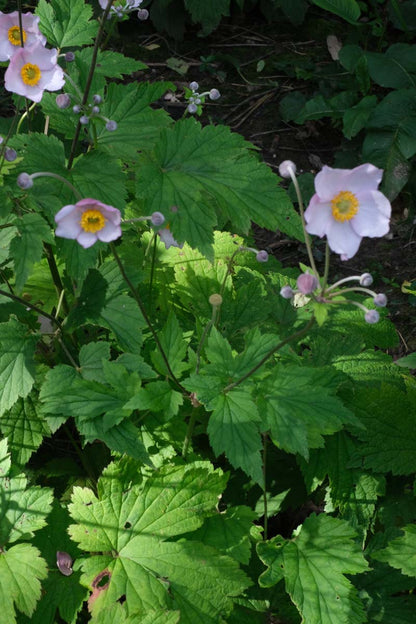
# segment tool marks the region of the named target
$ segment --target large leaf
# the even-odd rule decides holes
[[[368,566],[362,554],[360,546],[354,542],[355,532],[347,522],[326,516],[313,514],[307,518],[291,540],[284,540],[279,536],[268,542],[259,543],[257,547],[259,556],[268,568],[260,577],[259,582],[262,587],[269,587],[284,578],[287,590],[302,616],[302,621],[308,624],[359,624],[366,621],[363,605],[359,600],[357,591],[345,575],[354,574],[365,571]]]
[[[49,429],[46,423],[38,413],[37,406],[33,399],[30,396],[25,399],[19,399],[9,411],[3,415],[0,421],[0,428],[4,436],[8,438],[9,448],[16,464],[23,466],[29,459],[32,454],[40,445],[45,435],[49,433]]]
[[[153,152],[142,155],[137,173],[137,194],[144,200],[146,215],[159,210],[170,224],[174,237],[180,242],[186,241],[193,247],[212,258],[213,228],[218,221],[230,220],[234,228],[246,233],[252,221],[270,229],[278,228],[301,239],[300,221],[283,190],[277,186],[278,179],[264,163],[260,163],[250,150],[250,146],[238,134],[232,134],[226,126],[207,126],[203,129],[193,118],[178,122],[172,129],[163,130]]]
[[[113,465],[105,472],[98,485],[99,498],[89,489],[75,488],[69,512],[76,523],[69,528],[70,535],[84,551],[91,552],[94,556],[79,563],[83,570],[83,581],[94,590],[89,601],[94,616],[124,596],[130,613],[138,612],[143,616],[158,608],[175,608],[181,611],[181,622],[192,624],[197,621],[202,624],[218,622],[219,613],[230,609],[232,596],[242,591],[247,585],[247,580],[234,561],[211,547],[185,539],[172,541],[168,539],[198,529],[204,518],[212,513],[226,481],[220,472],[213,472],[209,464],[199,463],[161,469],[139,485],[126,488]]]
[[[360,8],[358,2],[355,0],[312,0],[313,3],[318,6],[325,10],[337,15],[342,18],[351,23],[355,24],[360,16]]]
[[[401,570],[403,574],[414,577],[416,576],[416,526],[413,524],[403,528],[404,534],[390,542],[386,548],[382,550],[373,552],[371,556],[376,560],[388,563],[391,566]]]
[[[54,240],[51,232],[51,228],[39,214],[30,213],[22,215],[19,219],[14,222],[17,227],[17,234],[10,244],[10,253],[14,261],[16,288],[20,293],[25,283],[34,264],[40,261],[43,253],[43,241],[50,243]]]
[[[44,0],[40,0],[36,9],[36,13],[40,18],[40,29],[46,36],[49,44],[58,48],[74,47],[91,44],[97,31],[98,25],[96,21],[92,21],[92,9],[90,5],[84,3],[84,0],[51,0],[49,3]]]

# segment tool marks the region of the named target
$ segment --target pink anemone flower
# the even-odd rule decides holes
[[[20,48],[11,59],[8,67],[5,73],[5,88],[9,91],[25,97],[35,102],[41,101],[44,90],[53,91],[61,89],[65,82],[62,68],[57,63],[57,49],[48,50],[39,41],[28,47]]]
[[[46,43],[46,39],[39,30],[38,25],[40,18],[30,13],[22,13],[22,32],[21,34],[19,23],[19,16],[18,11],[6,14],[0,12],[0,61],[8,61],[20,49],[23,38],[24,47],[28,47],[37,42],[44,46]]]
[[[55,221],[58,226],[56,229],[55,234],[60,237],[70,239],[75,239],[82,247],[87,248],[91,247],[97,240],[108,243],[120,237],[122,233],[120,225],[121,221],[121,215],[119,210],[111,206],[105,204],[95,199],[87,198],[79,201],[74,205],[65,205],[55,216]]]
[[[391,206],[388,200],[378,189],[382,177],[383,171],[370,164],[363,164],[351,170],[345,169],[333,169],[325,165],[315,178],[315,192],[304,214],[307,232],[321,237],[326,236],[331,250],[341,255],[343,259],[351,259],[358,250],[362,237],[381,237],[388,233],[391,213]]]

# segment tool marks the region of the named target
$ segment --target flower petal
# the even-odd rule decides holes
[[[97,237],[96,233],[87,232],[82,230],[81,230],[80,234],[76,237],[76,239],[81,246],[85,248],[89,248],[90,247],[97,241]]]
[[[339,222],[335,220],[332,220],[327,233],[327,238],[330,249],[335,252],[347,257],[343,259],[350,259],[355,255],[359,248],[362,238],[353,229],[350,221],[344,222]]]
[[[332,213],[330,203],[321,201],[318,195],[316,193],[311,199],[309,205],[304,214],[306,224],[306,232],[322,237],[326,234],[329,224],[332,219]]]
[[[110,242],[120,237],[122,233],[120,226],[114,225],[111,221],[107,220],[106,224],[103,229],[97,232],[96,235],[99,240],[103,242]]]
[[[359,208],[358,212],[351,221],[352,227],[357,234],[361,236],[374,237],[381,237],[388,233],[389,229],[389,221],[391,213],[391,205],[387,198],[379,191],[368,191],[357,195],[359,202]]]
[[[356,194],[369,191],[376,191],[382,179],[383,174],[383,170],[378,168],[371,164],[367,163],[350,170],[347,181],[348,187],[341,190],[346,190]]]

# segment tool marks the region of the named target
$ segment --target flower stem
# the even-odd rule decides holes
[[[324,274],[322,284],[322,291],[321,289],[322,295],[325,291],[325,289],[328,281],[330,258],[330,251],[328,241],[326,241],[325,256],[325,263]]]
[[[306,335],[309,330],[313,325],[315,321],[314,316],[308,321],[307,325],[297,332],[296,332],[282,341],[272,349],[249,371],[236,381],[226,386],[223,390],[224,394],[228,392],[240,384],[256,372],[267,360],[284,346],[290,342],[294,340],[298,339]]]
[[[114,243],[109,244],[122,276],[129,288],[136,302],[153,337],[167,369],[169,375],[171,379],[184,394],[188,394],[185,389],[178,380],[172,370],[165,352],[162,346],[155,330],[142,301],[136,289],[127,275]]]
[[[192,437],[197,415],[197,408],[193,408],[189,421],[183,445],[182,452],[182,456],[185,460],[188,450]]]
[[[62,303],[62,307],[65,314],[68,314],[69,308],[65,295],[61,295],[64,293],[64,289],[57,265],[55,259],[52,247],[50,244],[45,242],[44,247],[49,268],[53,281],[58,293],[59,299]]]
[[[263,540],[267,540],[268,536],[268,503],[267,499],[266,478],[266,471],[267,449],[268,438],[267,434],[263,434],[263,482],[264,480],[263,487],[263,508],[264,512],[263,527],[264,528],[263,533]]]
[[[309,261],[312,269],[314,273],[318,280],[320,276],[317,270],[315,262],[312,251],[311,239],[306,229],[306,224],[304,216],[303,198],[301,192],[296,175],[292,168],[290,166],[288,169],[291,178],[294,185],[298,201],[299,208],[305,240]]]

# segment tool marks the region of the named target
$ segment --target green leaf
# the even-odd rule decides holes
[[[41,488],[37,486],[28,488],[26,477],[22,474],[15,476],[7,476],[10,466],[7,454],[7,444],[5,440],[0,446],[0,463],[3,469],[0,473],[0,517],[2,521],[0,528],[0,546],[3,547],[8,544],[16,541],[27,540],[33,537],[33,533],[44,526],[50,509],[52,498],[52,491],[46,488]],[[5,551],[0,554],[0,560]]]
[[[94,589],[88,603],[95,617],[125,595],[130,612],[145,616],[157,609],[180,609],[182,623],[191,624],[197,621],[203,624],[217,622],[220,613],[230,611],[231,597],[241,592],[247,585],[247,580],[234,561],[206,545],[184,539],[172,542],[166,540],[195,530],[202,524],[205,517],[213,513],[219,496],[225,484],[224,476],[218,471],[214,472],[208,463],[200,463],[183,466],[169,466],[144,479],[143,484],[127,487],[121,482],[115,465],[110,466],[98,483],[98,499],[91,490],[75,487],[69,512],[76,524],[69,526],[69,533],[84,551],[94,553],[91,558],[80,561],[83,571],[82,582]],[[109,584],[101,592],[97,583],[105,576]]]
[[[145,387],[139,389],[137,393],[124,407],[130,409],[148,410],[152,412],[161,412],[160,416],[164,422],[170,419],[178,413],[179,408],[183,403],[183,398],[182,394],[173,390],[166,381],[156,381],[147,384]]]
[[[416,87],[416,53],[413,45],[402,43],[397,43],[390,46],[385,53],[365,52],[368,63],[369,72],[372,80],[382,87],[398,89],[410,87]]]
[[[362,440],[363,444],[359,451],[362,456],[363,466],[377,472],[384,473],[390,471],[395,475],[407,475],[416,471],[416,414],[414,408],[416,397],[416,392],[415,388],[409,388],[407,393],[401,391],[395,386],[384,383],[378,387],[358,389],[355,394],[353,401],[355,412],[365,426],[365,430],[357,431],[358,437]]]
[[[203,28],[201,34],[206,35],[213,31],[218,25],[223,15],[224,16],[229,15],[230,0],[212,0],[209,2],[201,2],[198,0],[185,0],[185,5],[191,15],[193,22],[201,23]]]
[[[165,353],[172,371],[177,377],[181,376],[183,372],[189,368],[188,363],[183,361],[185,359],[187,351],[187,342],[184,338],[183,334],[176,317],[172,310],[169,314],[165,327],[158,333],[159,340]],[[164,375],[168,374],[165,363],[158,349],[151,353],[152,362],[158,372]]]
[[[416,526],[412,524],[403,528],[403,535],[391,541],[385,549],[378,551],[372,552],[371,556],[375,559],[387,563],[394,568],[400,569],[403,574],[414,577],[416,576]]]
[[[22,543],[0,553],[0,577],[2,581],[0,585],[0,603],[2,611],[2,617],[7,624],[16,624],[15,608],[26,615],[31,616],[41,595],[41,587],[40,580],[47,576],[47,564],[40,556],[39,551],[29,544]]]
[[[109,155],[94,150],[79,157],[71,170],[72,183],[84,197],[92,197],[117,208],[123,212],[125,204],[126,193],[125,182],[125,177],[122,171],[120,163]]]
[[[217,456],[224,452],[234,468],[241,468],[258,483],[263,483],[262,462],[260,451],[262,447],[262,442],[260,434],[260,426],[261,420],[256,405],[247,391],[236,389],[226,394],[222,394],[218,397],[208,423],[208,432],[211,445]]]
[[[350,139],[357,135],[360,131],[366,127],[367,122],[377,103],[377,97],[373,95],[364,97],[360,102],[344,113],[343,120],[343,133],[346,138]]]
[[[103,383],[107,380],[103,371],[103,361],[110,361],[110,343],[101,341],[99,342],[92,342],[82,346],[79,355],[80,367],[80,371],[84,379],[96,381]]]
[[[364,609],[356,590],[344,574],[355,574],[365,571],[368,566],[362,554],[360,546],[353,540],[355,533],[348,523],[328,516],[311,514],[290,540],[284,540],[279,536],[267,542],[257,544],[258,555],[269,568],[260,576],[259,582],[262,587],[269,587],[284,578],[287,591],[301,614],[304,622],[311,624],[359,624],[366,621]]]
[[[312,0],[313,3],[321,8],[334,14],[353,24],[355,24],[359,18],[361,13],[359,5],[355,0]]]
[[[37,340],[36,336],[28,332],[28,328],[12,318],[9,322],[0,324],[0,415],[1,415],[15,404],[19,397],[25,398],[31,390],[34,382],[34,360],[35,348]]]
[[[74,47],[91,44],[97,32],[98,26],[97,21],[91,21],[92,15],[92,8],[82,0],[51,0],[49,3],[44,0],[40,0],[35,12],[40,18],[40,22],[39,27],[48,40],[49,44],[58,48]]]
[[[344,424],[355,422],[353,414],[346,408],[338,397],[334,396],[334,390],[328,383],[328,369],[314,370],[289,365],[284,367],[280,365],[275,367],[273,379],[267,382],[261,390],[261,404],[266,414],[267,423],[270,428],[272,441],[279,447],[291,453],[298,453],[308,460],[309,455],[309,448],[315,448],[324,446],[323,435],[331,434],[341,429]]]
[[[9,448],[16,464],[21,466],[25,465],[33,453],[40,445],[44,436],[50,433],[46,423],[37,412],[37,407],[33,400],[29,396],[25,399],[19,399],[9,411],[1,417],[0,427],[4,436],[8,438]]]
[[[142,345],[142,330],[146,325],[145,321],[137,304],[130,296],[124,294],[116,296],[109,297],[100,313],[99,323],[111,330],[117,339],[119,346],[129,352],[134,353],[139,353]]]
[[[151,148],[158,138],[162,129],[171,124],[171,120],[164,110],[153,110],[149,105],[163,95],[167,89],[173,88],[172,83],[162,82],[154,83],[131,83],[127,85],[111,83],[108,87],[105,100],[100,107],[102,114],[108,118],[117,122],[117,130],[109,133],[104,127],[98,135],[98,144],[99,148],[106,151],[113,156],[124,160],[136,160],[140,150]]]
[[[16,290],[20,293],[22,290],[32,268],[35,263],[40,261],[43,253],[43,242],[52,243],[54,239],[52,235],[50,227],[39,214],[30,213],[23,215],[14,222],[17,227],[17,233],[11,242],[10,247],[10,253],[14,261]]]
[[[413,353],[395,360],[394,364],[401,367],[412,369],[416,369],[416,352],[413,352]]]
[[[186,240],[194,248],[198,248],[207,257],[212,258],[213,228],[218,221],[230,220],[234,228],[246,233],[252,221],[270,229],[278,228],[287,233],[301,239],[300,221],[283,190],[277,186],[277,178],[264,163],[260,163],[249,149],[249,145],[238,134],[231,134],[226,126],[207,126],[203,128],[193,119],[186,119],[175,124],[174,128],[163,131],[152,153],[142,155],[139,162],[137,181],[137,195],[143,200],[146,215],[158,210],[165,216],[178,243]],[[171,206],[177,206],[178,212],[167,212]]]

